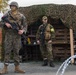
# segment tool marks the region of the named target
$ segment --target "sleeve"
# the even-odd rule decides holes
[[[27,26],[26,17],[24,16],[22,16],[22,22],[21,22],[23,27],[22,28],[26,34],[27,30]]]
[[[8,18],[8,12],[6,12],[1,18],[1,27],[3,28],[7,28],[5,25],[6,22],[4,20],[7,16]]]

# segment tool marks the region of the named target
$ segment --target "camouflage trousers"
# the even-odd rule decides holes
[[[17,35],[14,33],[10,34],[12,33],[6,33],[4,42],[4,46],[5,53],[4,57],[5,55],[4,60],[4,64],[8,65],[10,60],[11,51],[13,50],[14,58],[13,56],[14,62],[15,65],[19,65],[19,51],[21,47],[21,36],[17,34]]]
[[[44,60],[45,57],[46,59],[47,57],[48,61],[53,60],[52,48],[52,44],[50,44],[46,41],[44,45],[40,44],[40,49]]]

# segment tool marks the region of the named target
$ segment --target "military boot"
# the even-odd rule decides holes
[[[18,67],[20,66],[18,65],[16,66],[15,67],[15,72],[21,73],[25,73],[26,72],[22,70]]]
[[[43,63],[42,67],[43,66],[47,66],[48,65],[48,61],[47,58],[44,58]]]
[[[55,66],[52,60],[50,60],[49,65],[51,67],[55,67]]]
[[[1,72],[0,70],[0,74],[6,74],[7,72],[7,65],[4,65],[3,69],[2,70]]]

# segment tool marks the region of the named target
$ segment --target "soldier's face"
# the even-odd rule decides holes
[[[13,5],[11,6],[10,7],[11,11],[13,11],[17,10],[17,7]]]
[[[47,23],[48,21],[48,19],[43,19],[43,21],[42,19],[43,23]]]

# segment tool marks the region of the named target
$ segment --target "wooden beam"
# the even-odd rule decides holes
[[[74,54],[74,48],[73,37],[73,29],[74,28],[70,27],[70,43],[71,55],[72,57]],[[74,59],[72,59],[72,65],[74,63]]]

